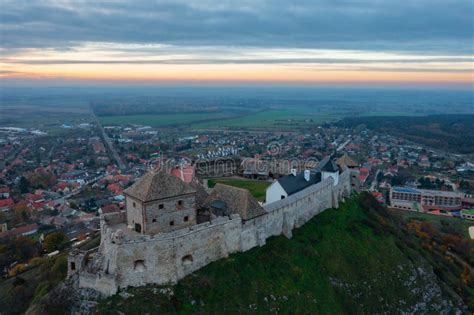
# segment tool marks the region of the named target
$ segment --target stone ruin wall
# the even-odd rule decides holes
[[[334,187],[332,179],[328,179],[284,199],[264,206],[268,213],[247,221],[242,221],[239,215],[233,215],[229,217],[220,217],[212,221],[164,234],[132,236],[113,232],[107,225],[123,222],[125,213],[107,215],[101,224],[102,234],[101,245],[92,265],[82,269],[79,275],[79,287],[92,288],[106,295],[115,294],[119,288],[149,284],[166,284],[175,283],[184,277],[214,261],[227,257],[232,253],[246,251],[254,247],[265,245],[267,238],[283,234],[290,238],[293,229],[301,226],[316,215],[329,208],[337,208],[341,200],[351,193],[351,170],[346,170],[340,176],[338,185]]]

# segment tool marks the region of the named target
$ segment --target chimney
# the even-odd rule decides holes
[[[295,169],[291,169],[291,174],[294,176],[298,175],[297,174],[297,170]]]
[[[310,179],[310,170],[305,170],[304,173],[304,178],[308,183]]]

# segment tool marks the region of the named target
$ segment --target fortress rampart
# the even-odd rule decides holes
[[[334,185],[333,179],[329,178],[281,200],[264,206],[266,213],[244,222],[239,215],[220,217],[211,221],[171,232],[152,235],[142,235],[129,230],[126,226],[125,213],[103,215],[101,222],[101,244],[96,254],[73,252],[69,258],[68,275],[79,273],[79,287],[95,289],[105,295],[115,294],[119,288],[149,284],[167,284],[174,283],[195,271],[216,260],[227,257],[232,253],[246,251],[254,247],[265,245],[267,238],[282,234],[290,238],[293,229],[301,226],[316,215],[329,208],[337,208],[342,200],[349,195],[352,189],[351,170],[347,169],[340,174],[338,185]]]

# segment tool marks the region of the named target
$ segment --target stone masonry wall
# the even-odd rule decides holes
[[[179,229],[196,224],[196,213],[195,209],[196,207],[194,195],[183,195],[148,203],[145,204],[145,233],[156,234],[156,233],[167,232]],[[179,200],[183,204],[177,205]],[[163,208],[159,208],[161,204]]]
[[[110,229],[105,222],[102,227],[102,238],[98,256],[94,258],[100,267],[94,272],[84,270],[80,272],[80,286],[94,289],[106,295],[115,294],[119,288],[149,284],[165,284],[174,283],[191,273],[216,260],[227,257],[231,253],[246,251],[257,246],[263,246],[269,237],[283,234],[288,237],[292,237],[292,230],[301,226],[316,215],[329,208],[338,207],[339,201],[351,193],[351,184],[350,169],[340,174],[339,185],[334,186],[332,177],[326,180],[279,201],[269,204],[264,207],[268,213],[244,222],[237,214],[229,217],[220,217],[212,221],[167,233],[152,235],[127,235]],[[113,217],[106,219],[117,220]]]

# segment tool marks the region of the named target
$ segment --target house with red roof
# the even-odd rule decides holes
[[[180,167],[174,167],[171,171],[171,175],[172,175],[180,179],[184,182],[189,184],[190,183],[194,180],[194,167],[190,165],[186,165],[188,166]]]
[[[0,198],[9,198],[10,196],[10,188],[8,187],[0,187]]]
[[[6,212],[11,210],[12,208],[13,210],[14,202],[12,198],[7,198],[5,199],[0,199],[0,211]]]
[[[361,167],[359,170],[359,179],[362,184],[366,181],[370,173],[370,171],[369,169],[365,167]]]
[[[107,190],[108,190],[114,194],[117,195],[121,195],[123,192],[123,188],[118,184],[114,183],[107,185]]]
[[[70,191],[69,184],[70,183],[64,182],[59,182],[56,187],[56,190],[57,192],[61,192],[66,193]]]
[[[8,238],[22,236],[26,236],[34,234],[38,231],[38,226],[35,222],[34,224],[26,225],[21,227],[15,228],[5,232],[0,233],[0,238]]]
[[[370,193],[375,197],[375,198],[378,202],[382,204],[385,203],[385,198],[384,198],[382,193],[380,192],[374,191]]]
[[[119,207],[115,204],[107,204],[109,205],[105,205],[99,208],[99,213],[102,214],[112,213],[119,212],[121,211]]]

